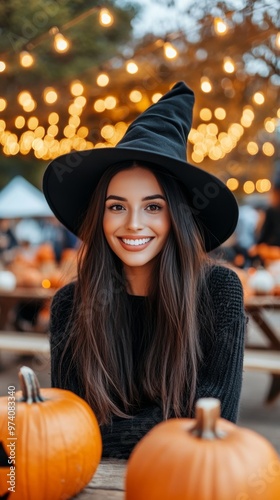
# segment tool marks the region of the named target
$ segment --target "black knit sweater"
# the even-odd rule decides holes
[[[209,284],[214,310],[215,336],[210,336],[205,332],[201,334],[201,343],[203,355],[203,361],[199,367],[196,399],[203,397],[211,397],[218,398],[221,402],[223,418],[235,422],[237,419],[242,380],[244,345],[246,322],[244,310],[242,285],[236,273],[230,269],[220,266],[214,266],[211,272]],[[101,426],[103,445],[103,456],[121,458],[127,458],[135,445],[153,426],[163,420],[163,414],[160,405],[156,403],[145,403],[139,412],[129,419],[125,419],[114,416],[111,425]],[[51,342],[51,378],[53,387],[59,387],[57,374],[60,358],[67,336],[66,325],[70,315],[75,284],[73,283],[59,290],[54,297],[51,310],[50,338]],[[141,323],[143,319],[143,309],[145,297],[129,296],[133,310],[134,326],[132,333],[134,340],[134,350],[136,354],[141,338]],[[79,387],[77,374],[72,370],[71,382],[60,385],[65,389],[70,390],[83,397],[83,390]],[[69,366],[69,360],[66,356],[63,374]]]

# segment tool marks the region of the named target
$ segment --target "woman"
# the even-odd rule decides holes
[[[103,456],[127,458],[137,441],[158,422],[169,417],[192,416],[196,398],[211,396],[221,399],[223,417],[236,422],[241,386],[245,323],[242,287],[237,276],[233,271],[213,263],[206,253],[226,240],[235,229],[238,212],[236,201],[231,193],[218,179],[186,162],[186,139],[191,126],[193,93],[183,82],[179,82],[157,103],[151,106],[130,125],[124,137],[116,147],[65,155],[50,163],[44,178],[44,191],[49,204],[60,221],[81,238],[77,281],[58,291],[53,301],[51,319],[51,364],[52,385],[72,390],[87,400],[94,410],[100,424],[103,438]]]

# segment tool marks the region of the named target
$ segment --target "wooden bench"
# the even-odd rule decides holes
[[[2,331],[0,334],[0,352],[3,351],[22,354],[40,354],[38,353],[46,354],[50,354],[50,346],[49,342],[48,335],[46,334],[23,332],[22,333],[10,331]]]
[[[244,359],[244,370],[259,371],[264,372],[276,375],[280,375],[280,351],[266,350],[262,350],[246,349]]]

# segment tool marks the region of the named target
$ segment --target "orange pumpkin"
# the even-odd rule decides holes
[[[8,389],[8,396],[0,397],[0,461],[2,460],[0,471],[0,497],[16,500],[37,500],[41,498],[48,500],[65,500],[71,498],[86,486],[96,470],[101,457],[102,445],[100,430],[95,415],[87,403],[72,392],[60,389],[50,388],[40,390],[38,381],[33,371],[27,367],[21,367],[19,374],[22,391],[22,398],[20,392],[13,393],[13,386]]]
[[[128,461],[126,479],[126,500],[276,500],[280,498],[280,464],[279,457],[273,447],[265,438],[250,430],[239,427],[232,423],[220,418],[220,402],[213,398],[203,398],[196,403],[196,422],[192,419],[170,419],[155,426],[135,447]]]
[[[54,262],[55,260],[55,254],[52,245],[49,243],[42,243],[38,248],[36,254],[36,262],[40,265],[47,262]]]

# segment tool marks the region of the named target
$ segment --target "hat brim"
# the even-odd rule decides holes
[[[86,211],[93,192],[106,169],[114,163],[129,161],[149,162],[163,167],[182,182],[188,194],[192,213],[199,221],[204,233],[205,251],[210,251],[216,248],[230,237],[236,226],[238,218],[238,206],[235,198],[231,191],[216,177],[205,171],[186,162],[164,155],[144,150],[117,146],[108,148],[99,148],[78,152],[77,151],[63,155],[52,161],[47,168],[43,180],[43,191],[51,209],[60,222],[74,234],[79,235],[79,229],[83,216]]]

